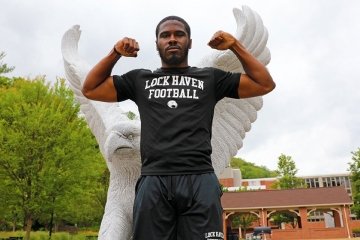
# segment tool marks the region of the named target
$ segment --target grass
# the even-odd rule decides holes
[[[86,235],[87,236],[97,236],[97,232],[89,231],[81,231],[76,234],[70,234],[67,232],[60,232],[52,233],[52,237],[51,240],[85,240]],[[34,232],[31,232],[30,236],[30,240],[47,240],[49,239],[48,232],[42,231],[38,231]],[[24,237],[26,232],[22,231],[17,231],[15,232],[0,232],[0,238],[19,237]]]

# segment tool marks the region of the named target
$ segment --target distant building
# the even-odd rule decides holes
[[[325,175],[305,176],[299,176],[299,177],[304,179],[307,186],[309,188],[330,187],[341,186],[345,187],[346,190],[351,197],[352,195],[351,185],[350,174],[348,173],[345,173],[341,174],[335,174]]]
[[[297,176],[304,179],[307,188],[287,190],[272,190],[272,186],[276,182],[278,178],[241,179],[241,173],[239,169],[226,169],[219,179],[224,188],[231,192],[238,192],[234,195],[230,195],[233,193],[224,193],[223,197],[224,217],[224,222],[229,226],[229,216],[236,213],[240,214],[245,212],[257,215],[259,220],[253,223],[253,227],[260,226],[272,227],[275,234],[272,236],[271,240],[294,239],[311,239],[316,235],[318,239],[322,238],[333,239],[352,236],[352,229],[360,227],[360,221],[356,220],[354,215],[350,214],[350,208],[352,204],[352,199],[351,182],[349,173],[334,174],[307,176]],[[271,215],[277,212],[283,212],[285,211],[297,215],[299,217],[300,228],[294,229],[288,226],[284,225],[280,231],[272,222]],[[248,204],[252,204],[259,203],[256,207],[244,205],[244,200]],[[295,238],[287,238],[282,236],[291,236],[292,234]],[[254,199],[261,199],[260,203]],[[237,212],[236,208],[241,210]]]
[[[284,240],[295,239],[299,240],[312,239],[326,239],[349,238],[353,235],[351,229],[356,226],[355,222],[351,220],[349,214],[352,201],[343,187],[330,187],[328,188],[304,188],[284,190],[258,190],[238,192],[225,192],[222,198],[224,226],[224,232],[228,240],[234,232],[229,221],[232,215],[239,214],[252,214],[257,218],[252,224],[250,231],[245,232],[239,231],[243,238],[255,227],[261,226],[264,227],[269,227],[273,228],[271,240]],[[293,216],[293,223],[281,224],[281,228],[275,224],[273,218],[277,214],[285,211]],[[328,215],[329,221],[323,221],[315,222],[311,220],[311,213],[315,211],[323,212]]]
[[[225,169],[219,178],[219,180],[222,186],[228,188],[230,192],[231,191],[234,191],[240,188],[242,184],[242,177],[240,169],[233,169],[230,167],[229,167]]]
[[[222,174],[219,179],[221,184],[226,188],[229,188],[229,191],[238,189],[249,190],[259,190],[272,189],[272,185],[276,182],[278,178],[267,178],[245,179],[241,179],[241,173],[239,169],[235,169],[227,168]],[[304,179],[306,186],[309,188],[330,187],[341,186],[345,187],[346,190],[350,196],[352,196],[351,183],[350,177],[349,173],[341,173],[339,174],[316,175],[308,176],[297,176],[300,178]]]

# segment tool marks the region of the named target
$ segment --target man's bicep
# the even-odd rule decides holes
[[[112,76],[109,77],[94,89],[90,91],[83,95],[92,100],[108,102],[116,102],[117,100],[117,92],[114,85]]]
[[[250,78],[247,74],[241,74],[240,78],[239,83],[238,93],[240,98],[247,98],[259,96],[263,95],[267,93],[262,87],[262,86],[257,83]]]

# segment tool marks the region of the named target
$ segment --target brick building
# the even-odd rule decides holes
[[[325,239],[348,238],[352,237],[352,229],[360,227],[360,221],[356,220],[350,213],[350,208],[352,204],[351,193],[351,184],[348,174],[329,175],[302,177],[305,181],[307,188],[284,190],[270,190],[276,178],[250,179],[241,179],[241,174],[239,170],[227,169],[220,180],[223,186],[227,187],[229,191],[240,189],[245,189],[249,191],[231,192],[225,192],[222,198],[224,213],[224,231],[228,233],[224,235],[229,237],[229,232],[239,232],[239,229],[231,229],[231,217],[237,214],[251,214],[255,216],[255,220],[249,228],[248,233],[258,226],[266,226],[272,228],[271,240],[310,239]],[[294,224],[282,224],[280,227],[274,223],[273,218],[274,214],[286,212],[294,217]],[[240,235],[245,236],[245,233],[240,231]]]
[[[224,211],[224,231],[228,236],[227,232],[230,227],[229,216],[236,214],[252,214],[256,216],[256,220],[252,224],[251,228],[259,226],[267,226],[273,228],[271,240],[310,239],[326,239],[347,238],[353,235],[351,231],[353,224],[350,215],[350,208],[352,201],[346,191],[343,187],[332,187],[330,188],[308,188],[284,190],[258,190],[238,192],[225,192],[222,198],[222,203]],[[295,222],[294,226],[285,225],[280,228],[272,222],[272,216],[277,213],[286,211],[294,216]],[[311,221],[311,212],[318,211],[325,213],[328,217],[326,221]]]

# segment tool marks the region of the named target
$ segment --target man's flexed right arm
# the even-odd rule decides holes
[[[111,74],[112,70],[116,63],[122,56],[127,57],[136,57],[139,50],[139,46],[136,40],[126,37],[116,43],[114,47],[108,55],[101,60],[91,69],[86,77],[85,81],[82,88],[82,92],[84,96],[92,100],[102,101],[107,102],[113,102],[117,101],[117,95]]]

